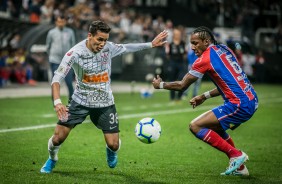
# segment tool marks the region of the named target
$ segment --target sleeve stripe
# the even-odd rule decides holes
[[[204,74],[201,73],[195,70],[190,70],[189,73],[194,76],[200,78],[202,78]]]

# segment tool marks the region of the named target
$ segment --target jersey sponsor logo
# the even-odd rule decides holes
[[[74,51],[71,51],[67,53],[67,56],[71,56],[73,52]]]
[[[108,82],[109,80],[109,76],[107,72],[102,72],[104,73],[96,74],[84,74],[83,79],[82,81],[86,83],[97,83]]]
[[[108,102],[109,100],[109,98],[108,93],[105,92],[101,90],[93,90],[95,91],[90,91],[88,94],[87,99],[91,102],[101,102],[99,103]]]

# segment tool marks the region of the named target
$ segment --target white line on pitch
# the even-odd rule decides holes
[[[119,119],[127,119],[140,117],[151,116],[161,115],[168,114],[174,114],[186,112],[194,112],[203,110],[207,110],[212,108],[216,106],[213,105],[208,105],[210,106],[206,106],[198,107],[195,109],[188,108],[172,110],[161,111],[151,112],[142,113],[134,114],[123,115],[119,116]],[[55,127],[56,124],[47,124],[43,125],[34,126],[18,128],[4,129],[0,130],[0,133],[12,132],[19,131],[31,130],[38,129],[53,127]],[[263,101],[263,103],[270,103],[268,102],[275,103],[279,102],[278,103],[282,102],[282,98],[277,98],[271,100]],[[88,123],[91,121],[86,121],[83,123]],[[260,104],[262,104],[261,101]]]
[[[190,108],[171,110],[162,111],[150,112],[142,113],[123,115],[119,116],[119,119],[125,119],[136,118],[140,117],[153,116],[169,114],[174,114],[193,111],[193,112],[210,109],[215,106],[203,106],[195,109]],[[0,133],[12,132],[30,130],[46,128],[55,127],[56,124],[46,124],[44,125],[33,126],[17,128],[5,129],[0,130]],[[87,120],[83,122],[85,123],[89,123],[91,121]]]

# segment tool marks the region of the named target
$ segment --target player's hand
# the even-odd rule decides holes
[[[165,45],[167,42],[166,37],[167,39],[168,33],[169,32],[165,30],[163,31],[156,36],[152,42],[152,47],[157,47]]]
[[[55,106],[55,110],[57,114],[58,119],[62,121],[66,121],[68,118],[68,108],[66,108],[66,106],[60,103]]]
[[[154,88],[156,89],[160,89],[160,88],[159,85],[160,87],[160,82],[162,82],[162,77],[161,79],[159,75],[156,76],[158,77],[153,78],[153,79],[152,83]]]
[[[206,99],[204,95],[200,95],[193,97],[190,101],[190,106],[191,104],[193,108],[194,108],[202,104]]]

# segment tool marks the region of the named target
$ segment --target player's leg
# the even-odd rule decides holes
[[[254,113],[256,111],[258,102],[257,103],[257,98],[254,98],[253,100],[239,104],[225,103],[224,105],[217,107],[212,110],[216,116],[224,130],[231,129],[233,130],[239,126],[244,122],[250,119]],[[234,167],[232,165],[234,162],[234,158],[230,157],[230,163],[229,167],[225,172],[224,174],[227,175],[231,174],[234,175],[249,175],[248,169],[244,165],[235,170],[234,172],[232,171]],[[226,134],[227,135],[223,135],[227,140],[228,143],[234,147],[235,147],[233,140]],[[248,157],[247,154],[245,160],[249,158]]]
[[[51,173],[58,159],[58,153],[60,146],[65,140],[68,136],[70,131],[71,131],[72,127],[68,127],[64,126],[58,124],[55,129],[54,134],[49,140],[48,143],[48,147],[49,157],[43,166],[40,171],[42,173]]]
[[[120,148],[120,146],[121,142],[119,138],[119,134],[117,133],[105,133],[104,135],[106,143],[106,147],[107,161],[108,165],[110,168],[114,168],[117,164],[117,153]]]
[[[48,143],[48,147],[50,158],[54,160],[58,160],[57,154],[59,150],[60,146],[65,140],[68,136],[72,128],[72,126],[69,127],[61,125],[58,124],[55,129],[54,135],[50,138]]]
[[[227,142],[232,146],[235,148],[236,148],[233,140],[229,134],[225,131],[222,129],[220,130],[215,131]],[[249,175],[249,172],[245,164],[242,164],[239,168],[232,173],[232,175],[247,176]],[[225,175],[225,172],[224,172],[222,173],[221,174],[221,175]]]
[[[225,131],[222,129],[218,130],[215,130],[222,138],[232,146],[235,148],[235,145],[233,140],[229,134]]]
[[[108,166],[113,169],[117,164],[118,159],[117,158],[117,153],[120,147],[119,131],[119,127],[118,118],[116,110],[115,105],[110,105],[112,106],[101,108],[99,108],[91,110],[90,117],[91,121],[95,124],[97,128],[101,129],[103,131],[106,144],[106,153]]]
[[[193,134],[198,138],[212,146],[217,149],[223,152],[230,158],[231,158],[230,166],[227,171],[228,175],[240,167],[246,160],[247,159],[247,155],[239,150],[235,148],[225,141],[221,136],[216,133],[216,131],[222,129],[221,125],[218,120],[213,111],[212,112],[211,110],[204,113],[198,117],[193,120],[190,125],[190,129]]]
[[[214,147],[219,150],[225,153],[229,157],[233,157],[241,155],[240,151],[233,147],[228,143],[219,135],[216,132],[216,130],[222,129],[221,125],[219,123],[217,118],[211,110],[204,113],[198,117],[193,120],[190,125],[190,131],[198,138]]]
[[[41,169],[42,174],[43,173],[51,173],[53,168],[54,168],[56,163],[58,159],[58,153],[60,146],[65,140],[68,136],[71,130],[77,125],[83,122],[89,113],[89,110],[72,100],[69,105],[68,110],[69,108],[68,115],[68,119],[65,123],[59,120],[54,132],[54,135],[49,139],[48,144],[49,158]]]
[[[104,137],[108,148],[109,148],[113,151],[118,151],[120,147],[119,137],[119,133],[104,133]]]

